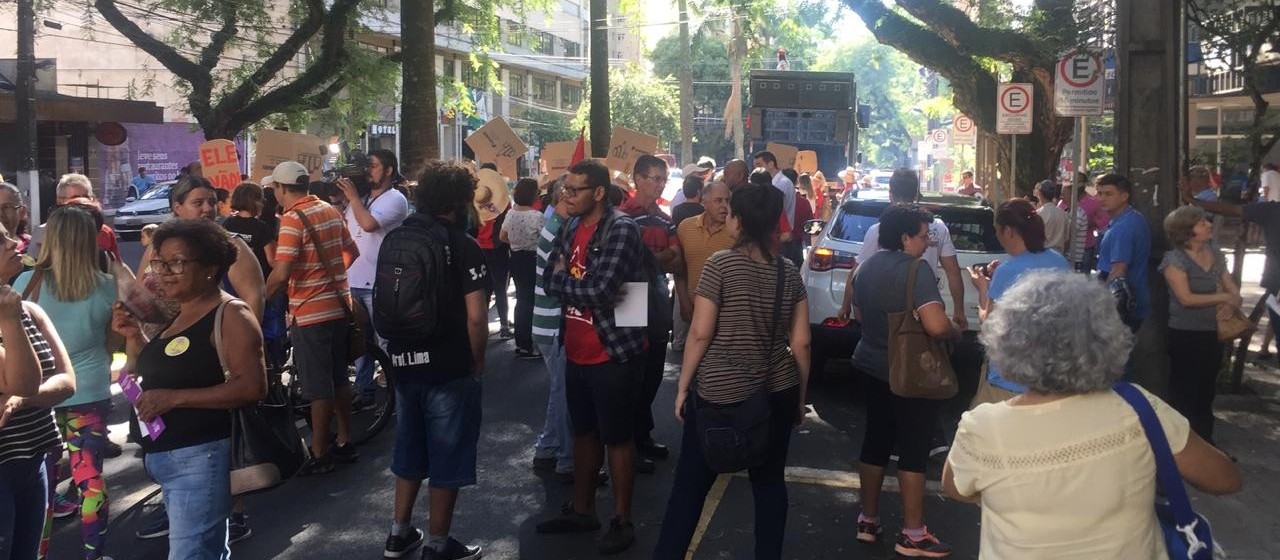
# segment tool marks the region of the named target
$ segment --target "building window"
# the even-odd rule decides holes
[[[1254,111],[1252,107],[1222,107],[1222,129],[1220,133],[1226,135],[1240,135],[1247,134],[1252,128]]]
[[[1218,135],[1217,108],[1211,108],[1207,109],[1198,109],[1196,112],[1196,135],[1201,136],[1214,136]]]
[[[582,89],[578,86],[562,83],[561,87],[562,109],[575,109],[581,104]]]
[[[532,50],[539,53],[549,55],[554,55],[555,51],[554,47],[555,43],[555,37],[549,33],[536,31],[529,32],[529,43],[528,47]]]
[[[444,59],[441,75],[449,79],[453,79],[456,75],[456,61],[453,59]]]
[[[525,46],[526,32],[524,26],[515,21],[506,21],[506,40],[507,44],[515,46]]]
[[[574,41],[564,40],[564,56],[568,58],[580,58],[582,55],[582,45]]]
[[[485,85],[485,80],[481,72],[477,71],[468,63],[463,66],[462,71],[463,80],[466,85],[473,88],[484,89]]]
[[[527,96],[527,92],[526,75],[513,73],[509,75],[509,81],[507,85],[507,92],[509,97],[524,98]]]
[[[552,80],[535,77],[533,80],[533,97],[535,101],[549,105],[555,103],[556,96],[555,91],[556,83]]]

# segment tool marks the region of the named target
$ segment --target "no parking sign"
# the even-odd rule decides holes
[[[1055,114],[1065,117],[1098,116],[1103,114],[1105,98],[1105,83],[1103,79],[1104,68],[1101,59],[1100,50],[1077,50],[1069,53],[1060,60],[1056,67],[1054,87],[1054,98]]]
[[[971,118],[965,115],[957,115],[953,121],[951,136],[951,141],[958,145],[974,145],[976,142],[976,129],[975,124]]]
[[[1033,112],[1033,89],[1030,83],[1006,83],[999,85],[998,91],[997,114],[997,134],[1031,134],[1033,126],[1032,118]]]

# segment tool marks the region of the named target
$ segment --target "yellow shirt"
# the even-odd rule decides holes
[[[696,292],[704,264],[711,255],[719,251],[732,248],[736,241],[736,237],[729,232],[726,225],[721,225],[716,231],[709,231],[704,222],[706,213],[682,221],[677,228],[677,235],[682,249],[687,273],[689,291],[691,295]]]

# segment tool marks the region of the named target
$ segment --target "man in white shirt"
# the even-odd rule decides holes
[[[374,405],[374,361],[385,348],[385,341],[378,337],[372,325],[372,301],[378,253],[383,240],[390,231],[400,226],[409,214],[406,196],[393,186],[400,178],[397,159],[392,151],[379,149],[369,152],[369,170],[366,179],[371,188],[365,195],[349,179],[341,179],[337,183],[347,200],[343,215],[349,232],[360,251],[360,255],[348,268],[347,278],[354,303],[362,307],[367,321],[362,327],[370,353],[358,359],[356,365],[356,394],[352,409],[357,410]]]
[[[1280,168],[1274,163],[1267,163],[1263,165],[1263,171],[1260,176],[1262,192],[1262,200],[1272,202],[1280,202]]]
[[[1037,213],[1043,220],[1045,227],[1045,247],[1057,250],[1060,254],[1064,254],[1068,235],[1070,217],[1068,213],[1060,208],[1057,203],[1062,188],[1056,183],[1050,180],[1044,180],[1037,184],[1034,190],[1034,194],[1037,199]]]
[[[957,254],[947,226],[940,218],[935,217],[928,229],[929,244],[921,259],[932,268],[935,277],[941,278],[945,275],[952,302],[952,320],[961,331],[968,327],[964,304],[964,285],[961,278]],[[906,168],[895,170],[890,180],[890,200],[891,204],[912,205],[919,199],[919,178],[915,171]],[[865,233],[859,255],[855,258],[857,263],[864,262],[881,249],[878,241],[879,223],[872,225]],[[844,300],[837,318],[844,320],[851,316],[853,276],[857,268],[855,264],[846,282]]]
[[[784,215],[787,219],[789,225],[794,226],[796,201],[796,190],[793,182],[781,173],[776,156],[770,151],[760,151],[753,155],[753,163],[756,168],[763,168],[771,174],[773,186],[783,193],[784,200]]]

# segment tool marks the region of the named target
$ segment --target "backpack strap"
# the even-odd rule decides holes
[[[308,219],[302,210],[296,210],[295,213],[302,223],[304,230],[304,237],[309,237],[313,248],[325,271],[327,284],[335,284],[338,274],[334,272],[330,263],[325,257],[315,231],[312,228]],[[340,291],[338,298],[346,316],[350,320],[355,318],[354,313],[349,300],[349,291],[345,294]]]

